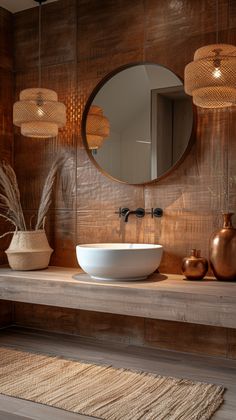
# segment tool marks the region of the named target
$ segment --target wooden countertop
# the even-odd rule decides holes
[[[180,275],[153,274],[148,280],[137,282],[100,282],[93,280],[79,269],[56,267],[50,267],[46,270],[25,272],[16,271],[6,268],[0,268],[0,299],[14,301],[70,308],[76,308],[86,310],[152,318],[234,328],[236,328],[236,283],[224,282],[219,282],[213,279],[208,279],[201,281],[187,281]]]

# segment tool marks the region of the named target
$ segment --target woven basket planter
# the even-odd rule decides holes
[[[7,255],[10,267],[14,270],[31,270],[42,269],[48,267],[49,263],[50,257],[53,251],[49,244],[44,230],[22,231],[18,231],[14,232],[9,248],[5,251]]]

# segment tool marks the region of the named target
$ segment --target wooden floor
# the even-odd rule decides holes
[[[183,353],[112,344],[71,336],[56,334],[52,334],[31,330],[12,328],[4,330],[0,330],[0,345],[9,346],[21,349],[39,351],[51,354],[62,355],[74,359],[105,364],[111,364],[116,367],[133,368],[131,369],[142,370],[159,374],[208,382],[224,385],[227,389],[225,396],[225,402],[218,412],[213,417],[214,420],[236,420],[236,361],[229,360],[218,358],[197,356]],[[23,420],[27,419],[48,420],[55,420],[90,419],[92,418],[75,414],[34,403],[18,399],[0,395],[0,420]]]

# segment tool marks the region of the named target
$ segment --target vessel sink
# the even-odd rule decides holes
[[[77,245],[76,248],[77,259],[81,268],[93,278],[99,280],[113,280],[122,281],[143,280],[145,279],[158,268],[162,257],[163,249],[162,245],[142,244],[116,243],[102,243],[98,244],[89,244]]]

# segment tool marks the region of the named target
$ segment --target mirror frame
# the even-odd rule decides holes
[[[86,137],[86,122],[88,113],[93,101],[100,90],[106,83],[118,73],[126,69],[141,65],[155,65],[160,66],[174,73],[184,85],[183,80],[180,76],[175,73],[170,69],[158,63],[148,62],[133,62],[119,67],[110,72],[102,79],[99,82],[92,91],[85,105],[84,110],[82,115],[81,126],[81,133],[83,144],[87,152],[88,156],[90,160],[93,164],[103,175],[107,177],[111,180],[118,182],[122,184],[134,186],[142,186],[154,184],[162,180],[171,174],[184,160],[189,153],[192,147],[195,140],[197,123],[197,114],[195,105],[192,102],[193,118],[192,130],[191,132],[188,143],[182,155],[178,161],[168,170],[158,177],[152,180],[148,181],[142,183],[132,184],[128,182],[120,180],[114,177],[107,172],[99,165],[89,149]]]

